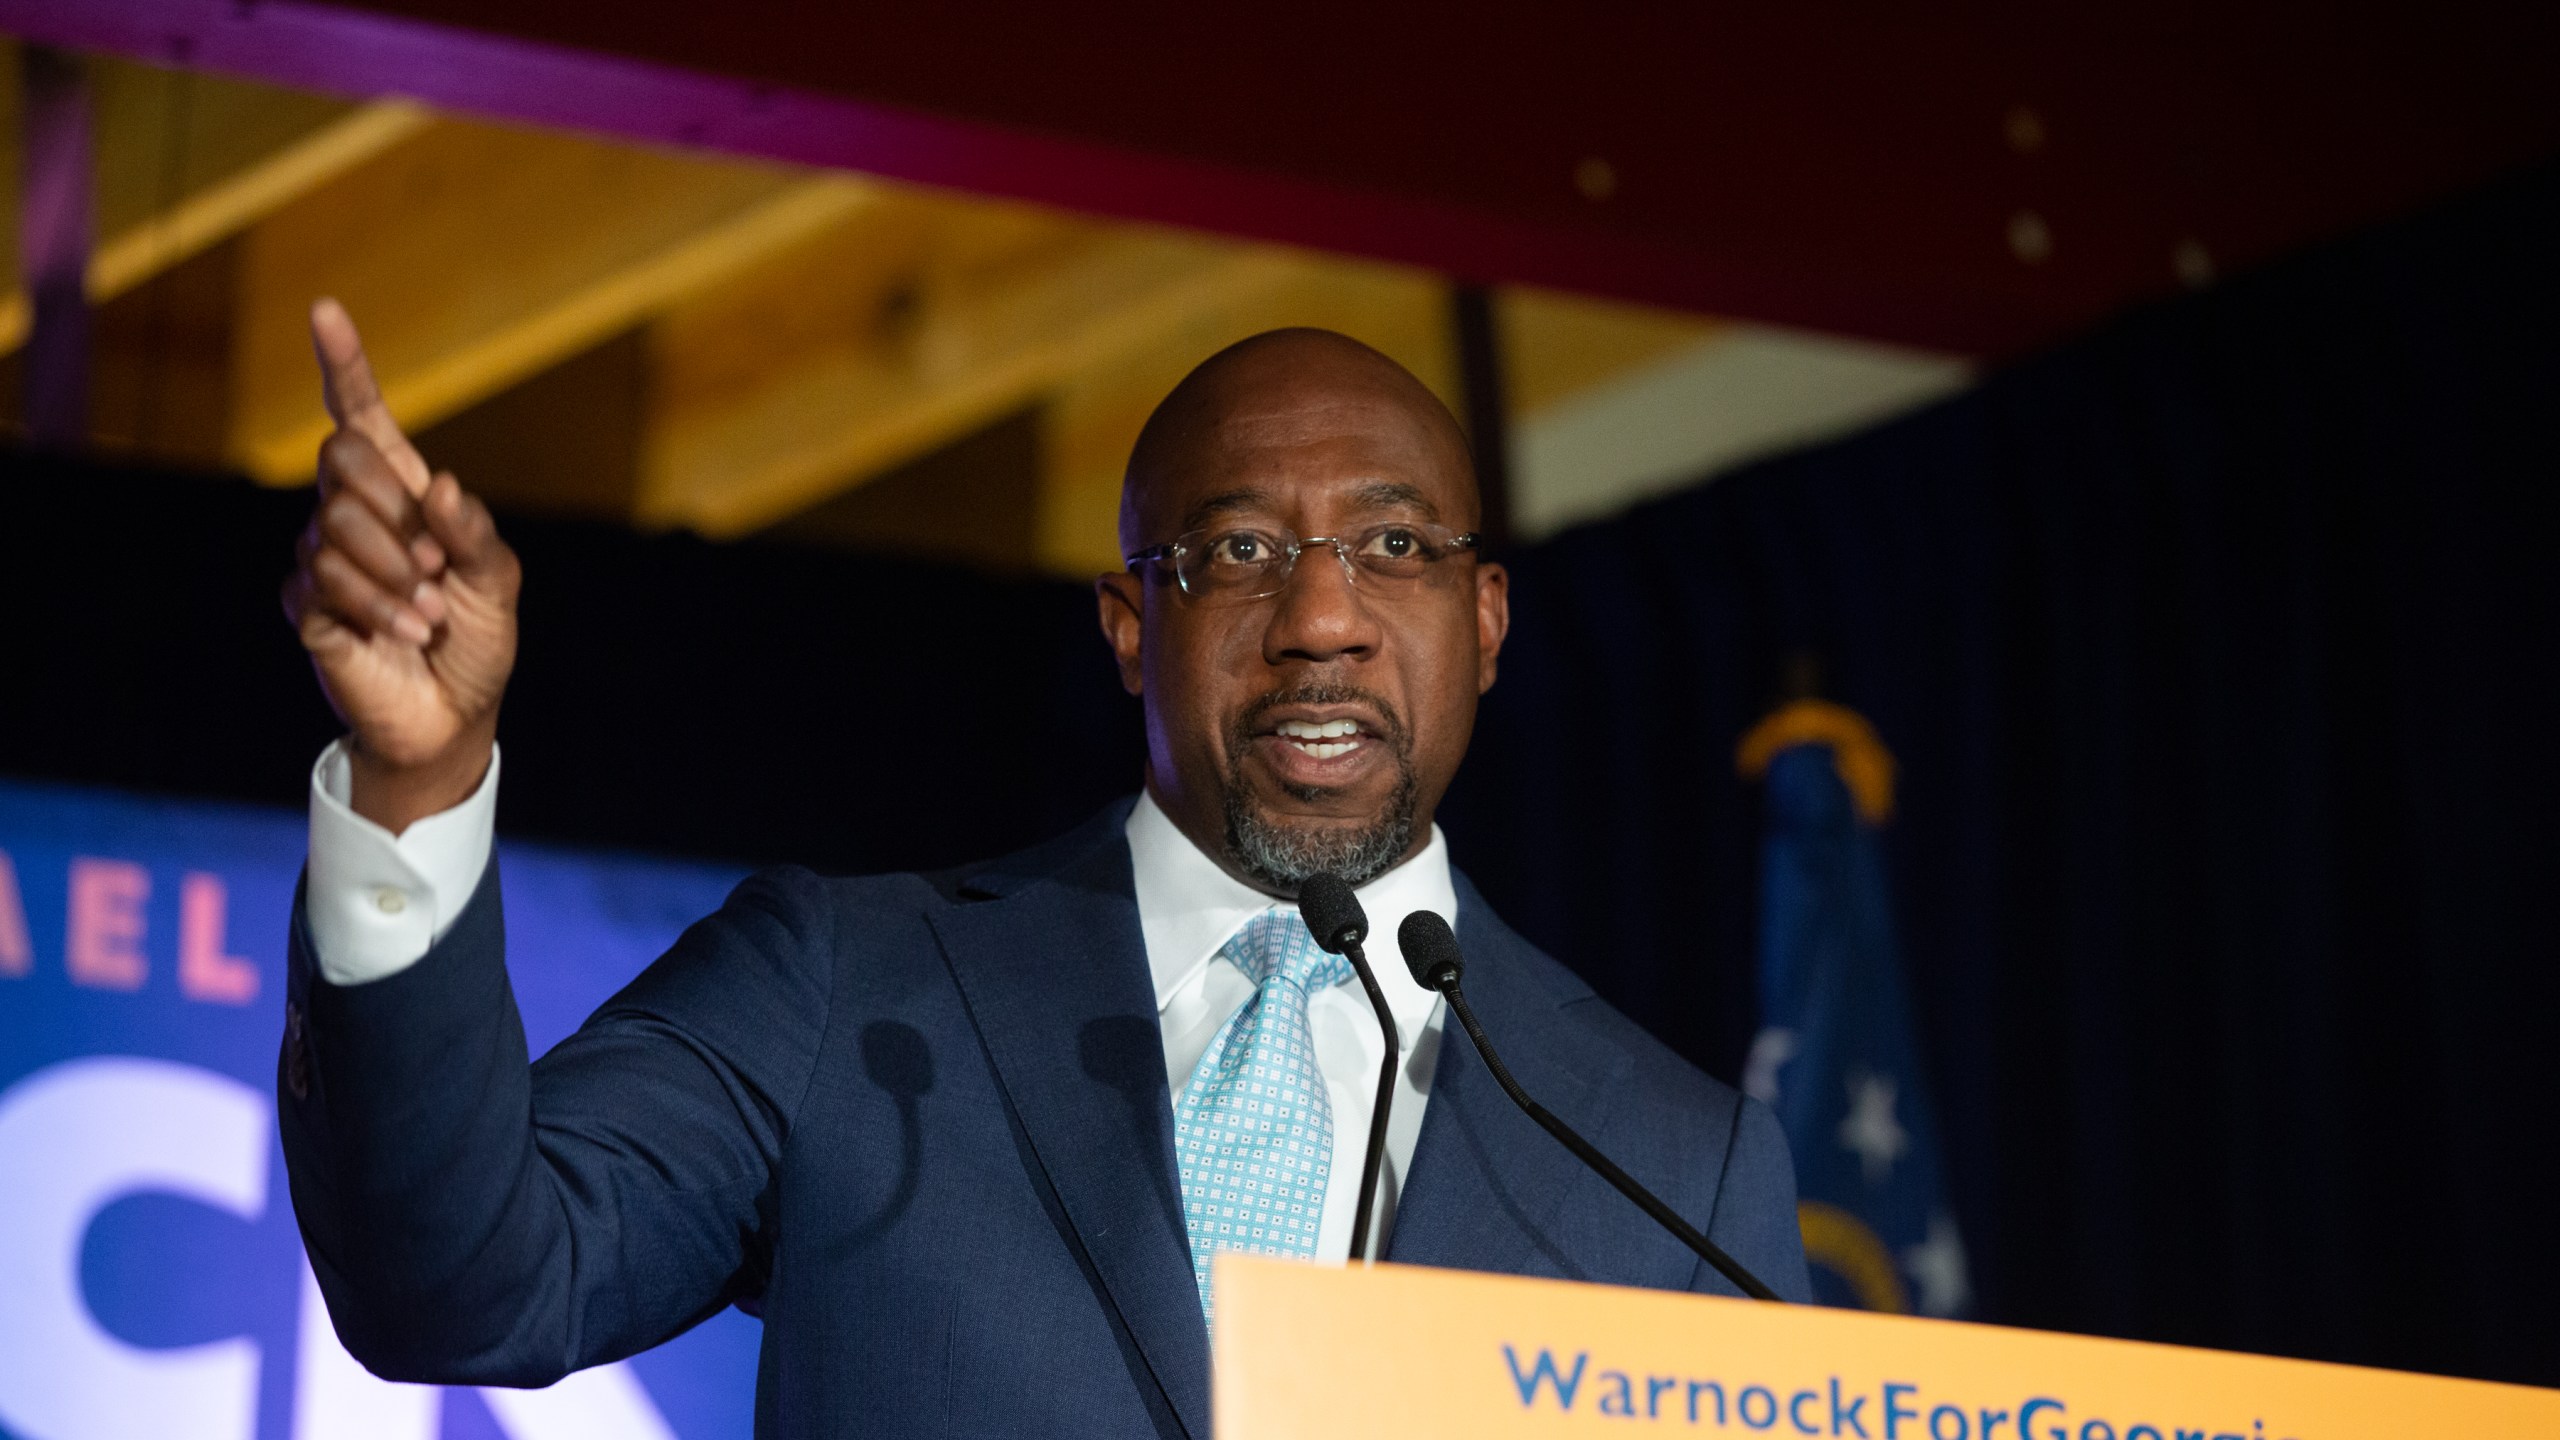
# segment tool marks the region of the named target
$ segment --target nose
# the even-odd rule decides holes
[[[1274,601],[1263,643],[1264,660],[1273,665],[1297,662],[1325,663],[1344,658],[1361,659],[1375,653],[1380,637],[1375,620],[1353,580],[1352,564],[1339,542],[1325,542],[1326,556],[1319,556],[1313,543],[1304,544],[1286,585]]]

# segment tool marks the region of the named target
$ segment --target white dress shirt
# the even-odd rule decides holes
[[[331,984],[354,985],[387,977],[411,966],[449,930],[475,892],[493,845],[497,760],[474,794],[453,808],[415,823],[397,837],[351,810],[349,763],[341,741],[325,750],[313,769],[305,905],[317,966]],[[1161,1025],[1171,1092],[1177,1104],[1209,1042],[1256,988],[1219,950],[1249,919],[1279,903],[1226,874],[1143,793],[1126,824],[1141,925]],[[1413,982],[1400,956],[1395,927],[1414,909],[1431,909],[1456,925],[1458,915],[1444,838],[1435,826],[1425,850],[1355,891],[1371,921],[1366,952],[1398,1026],[1402,1047],[1370,1252],[1380,1253],[1414,1152],[1444,1023],[1440,997]],[[1334,1121],[1333,1155],[1317,1249],[1318,1259],[1337,1263],[1347,1258],[1383,1040],[1373,1012],[1356,978],[1311,997],[1309,1019]]]

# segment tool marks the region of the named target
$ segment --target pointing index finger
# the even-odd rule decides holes
[[[310,320],[315,352],[322,374],[324,404],[338,427],[363,435],[388,460],[411,496],[423,497],[432,479],[429,470],[386,407],[352,318],[337,300],[325,297],[313,304]]]

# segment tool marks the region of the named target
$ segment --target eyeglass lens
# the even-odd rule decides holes
[[[1436,563],[1461,549],[1459,532],[1413,521],[1375,525],[1341,537],[1315,537],[1303,541],[1285,531],[1249,529],[1203,530],[1187,533],[1175,542],[1175,569],[1186,593],[1223,598],[1258,598],[1277,593],[1285,586],[1300,553],[1319,544],[1328,546],[1359,574],[1395,587],[1424,578]]]

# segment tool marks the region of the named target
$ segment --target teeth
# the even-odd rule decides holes
[[[1334,739],[1355,736],[1360,732],[1357,721],[1344,719],[1321,723],[1296,720],[1282,721],[1277,728],[1277,733],[1293,739],[1309,740]]]
[[[1351,753],[1363,744],[1358,721],[1341,719],[1321,723],[1302,720],[1286,720],[1275,726],[1277,734],[1314,759],[1328,759]]]
[[[1311,743],[1303,741],[1292,741],[1298,749],[1316,758],[1331,758],[1348,753],[1359,748],[1359,743],[1355,741],[1340,743]]]

